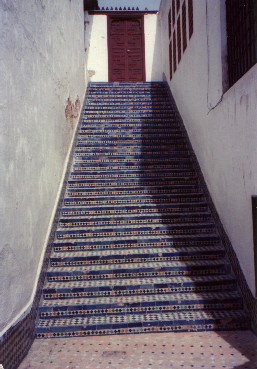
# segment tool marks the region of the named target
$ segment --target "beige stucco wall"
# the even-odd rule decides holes
[[[170,0],[162,0],[160,19],[162,23],[163,51],[163,69],[185,124],[209,189],[223,224],[239,260],[242,269],[251,290],[255,293],[255,277],[253,252],[251,195],[257,195],[257,168],[256,164],[257,152],[257,127],[256,123],[257,111],[257,64],[253,67],[233,86],[225,93],[223,86],[226,81],[224,74],[226,67],[225,55],[226,45],[224,2],[219,0],[201,0],[193,1],[194,7],[194,32],[175,74],[170,82],[169,77],[168,30],[168,14],[171,4]]]
[[[161,34],[160,29],[161,25],[158,21],[158,17],[157,14],[146,14],[144,17],[145,41],[145,53],[146,75],[146,81],[158,81],[162,80],[162,57]]]
[[[74,103],[77,98],[83,103],[85,88],[83,14],[83,0],[29,0],[25,1],[15,0],[0,0],[0,74],[1,78],[0,99],[0,259],[0,335],[24,313],[28,310],[33,299],[38,274],[40,269],[51,218],[65,166],[65,162],[74,132],[77,118],[66,120],[65,109],[68,97]]]
[[[90,38],[87,37],[88,42],[87,59],[87,73],[89,81],[98,82],[108,82],[108,55],[107,32],[107,15],[89,15],[86,12],[86,21],[90,30]]]

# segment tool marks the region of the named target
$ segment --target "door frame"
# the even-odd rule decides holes
[[[142,65],[143,63],[142,69],[143,79],[142,83],[146,81],[146,75],[145,54],[145,42],[144,21],[144,14],[140,13],[123,12],[121,13],[116,13],[108,14],[107,17],[107,34],[108,56],[108,80],[110,83],[111,77],[112,64],[111,59],[111,44],[110,39],[111,25],[111,21],[114,19],[119,20],[140,19],[141,21],[142,27],[141,31],[142,43]]]

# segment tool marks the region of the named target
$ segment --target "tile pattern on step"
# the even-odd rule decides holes
[[[244,306],[204,194],[198,179],[183,132],[165,86],[161,83],[111,84],[91,84],[88,94],[88,99],[78,137],[71,171],[67,186],[61,215],[51,256],[42,298],[36,332],[37,338],[86,336],[90,335],[217,330],[247,329],[249,323]]]

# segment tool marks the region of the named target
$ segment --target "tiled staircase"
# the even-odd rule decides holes
[[[82,124],[80,128],[74,155],[74,160],[67,187],[43,293],[36,332],[37,338],[170,331],[190,331],[243,329],[248,327],[247,315],[243,309],[243,302],[195,170],[186,139],[165,85],[161,83],[139,83],[135,84],[91,84]]]

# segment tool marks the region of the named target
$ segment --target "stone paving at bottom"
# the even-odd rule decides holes
[[[133,369],[190,369],[194,368],[217,369],[257,369],[257,338],[251,331],[234,331],[231,332],[173,333],[147,334],[131,335],[95,336],[83,338],[79,338],[35,340],[29,353],[18,369]]]

